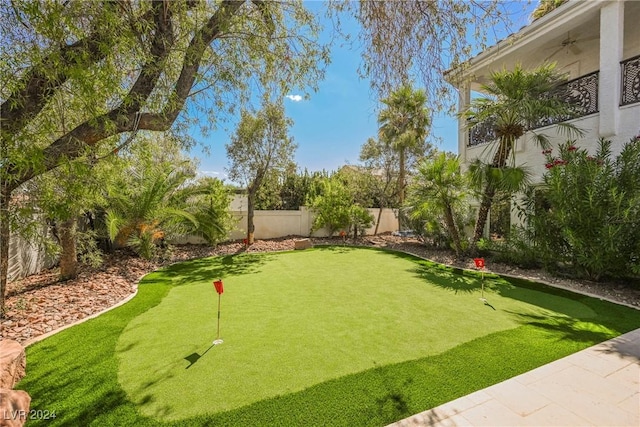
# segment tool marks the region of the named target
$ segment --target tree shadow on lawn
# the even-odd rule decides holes
[[[236,276],[246,274],[258,273],[265,264],[277,256],[276,254],[265,253],[257,254],[250,254],[243,253],[237,254],[204,258],[178,263],[157,271],[174,282],[174,286],[210,280],[221,279],[231,276]],[[149,281],[144,280],[145,284]]]
[[[422,264],[411,270],[416,276],[442,289],[452,291],[456,294],[460,293],[469,294],[479,291],[482,285],[481,278],[472,277],[465,275],[461,269],[450,269],[438,268],[430,264]],[[488,289],[488,280],[485,284],[485,289]]]
[[[347,253],[352,252],[359,249],[376,249],[372,248],[352,246],[346,244],[344,245],[326,245],[314,246],[314,250],[320,251],[324,251],[340,253]]]
[[[593,319],[586,320],[558,315],[544,315],[509,311],[509,313],[516,317],[520,323],[532,326],[550,332],[560,340],[569,340],[582,343],[593,343],[605,341],[612,338],[612,331],[609,326],[597,321]]]

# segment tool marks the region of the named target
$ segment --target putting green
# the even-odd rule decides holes
[[[513,329],[540,319],[560,323],[579,317],[578,329],[595,330],[604,326],[588,322],[596,315],[592,309],[578,301],[525,288],[516,287],[501,279],[487,279],[485,295],[492,306],[480,302],[480,281],[478,277],[433,268],[411,257],[382,251],[350,248],[327,248],[300,252],[219,257],[184,264],[179,270],[171,268],[154,273],[140,283],[140,293],[158,274],[171,277],[175,285],[160,303],[134,318],[123,331],[117,342],[118,380],[122,388],[143,414],[159,420],[181,420],[195,415],[228,411],[271,398],[301,391],[322,383],[375,368],[436,355],[489,334]],[[211,282],[220,276],[224,281],[225,291],[222,297],[221,334],[224,344],[211,346],[216,334],[217,296]]]

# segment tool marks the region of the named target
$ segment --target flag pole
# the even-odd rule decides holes
[[[220,337],[220,322],[221,304],[221,294],[218,294],[219,298],[218,299],[218,307],[217,326],[217,341]]]
[[[487,304],[487,300],[484,296],[484,280],[485,262],[484,258],[474,258],[474,261],[476,269],[481,271],[481,296],[480,300]]]
[[[221,295],[223,292],[223,286],[222,282],[219,278],[217,281],[214,281],[214,285],[215,289],[218,294],[218,304],[217,327],[217,335],[215,340],[213,341],[213,345],[218,345],[223,343],[223,341],[220,337],[220,327],[221,305]]]

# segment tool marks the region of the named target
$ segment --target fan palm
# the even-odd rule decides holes
[[[398,192],[398,197],[400,205],[404,202],[404,191],[406,184],[406,167],[407,151],[421,147],[424,155],[424,142],[428,132],[428,128],[430,124],[429,111],[425,105],[427,100],[425,90],[414,90],[410,85],[404,85],[392,93],[386,98],[381,101],[384,105],[378,116],[379,132],[379,139],[393,148],[398,154],[399,163]]]
[[[524,173],[512,173],[506,170],[515,166],[515,154],[514,147],[517,140],[527,132],[532,131],[544,118],[571,117],[575,112],[574,107],[561,98],[561,93],[556,90],[566,80],[566,76],[556,71],[555,64],[545,64],[536,69],[528,71],[517,65],[513,71],[504,70],[491,73],[490,83],[482,86],[481,90],[487,96],[472,100],[460,116],[467,119],[468,128],[489,124],[497,138],[487,148],[491,162],[483,165],[477,160],[476,170],[483,179],[483,189],[472,243],[473,247],[483,235],[485,224],[496,192],[506,190],[501,187],[503,183],[508,183],[509,191],[514,188],[519,188],[518,182],[512,181],[519,176],[524,177]],[[557,124],[559,130],[568,136],[581,135],[582,131],[572,124],[564,122]],[[532,132],[534,140],[539,146],[545,149],[550,145],[548,137],[544,134]]]
[[[444,219],[448,233],[457,255],[463,252],[463,245],[455,218],[456,207],[465,200],[466,177],[461,173],[459,159],[443,152],[431,159],[426,159],[419,164],[415,181],[410,187],[410,198],[417,215],[424,211],[437,212],[439,217]]]

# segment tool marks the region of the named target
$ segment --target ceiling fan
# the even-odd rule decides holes
[[[549,55],[545,58],[544,62],[548,61],[556,55],[564,50],[568,55],[570,51],[573,55],[578,55],[583,52],[578,45],[585,42],[597,39],[598,37],[597,35],[591,37],[579,39],[571,36],[570,32],[567,32],[567,36],[560,42],[560,46]]]

